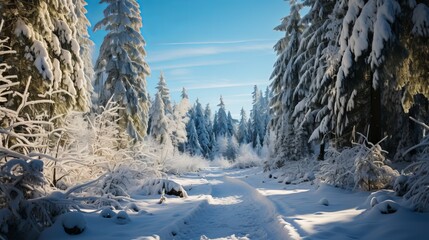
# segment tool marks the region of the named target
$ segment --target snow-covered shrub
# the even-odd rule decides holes
[[[311,181],[310,179],[314,172],[318,172],[320,161],[316,161],[315,159],[310,158],[306,158],[299,161],[285,161],[285,166],[272,172],[272,178],[278,178],[280,182],[287,184],[297,184],[302,182]]]
[[[374,144],[367,142],[366,138],[362,135],[363,142],[354,146],[351,148],[345,148],[340,152],[332,148],[328,149],[326,159],[322,164],[319,175],[319,178],[323,181],[334,186],[347,189],[358,188],[368,191],[380,189],[391,186],[393,186],[394,179],[400,174],[387,165],[386,162],[387,161],[383,155],[384,152],[378,144]]]
[[[173,195],[178,196],[182,198],[184,198],[188,197],[187,193],[183,187],[183,186],[171,180],[165,179],[149,179],[143,184],[141,188],[140,193],[146,195],[163,194],[163,192],[168,195]]]
[[[248,168],[252,167],[261,166],[262,164],[262,160],[258,155],[253,149],[251,145],[252,144],[242,144],[239,149],[237,158],[235,160],[232,164],[232,167],[241,168]]]
[[[196,172],[208,167],[208,162],[203,157],[196,155],[192,156],[186,153],[181,153],[176,151],[175,154],[166,157],[165,161],[163,161],[162,171],[166,173],[177,174],[182,174],[190,172]]]
[[[232,163],[226,159],[221,156],[220,157],[216,157],[212,162],[212,165],[215,166],[219,167],[223,169],[227,169],[231,167],[232,165]]]
[[[128,214],[124,211],[120,211],[116,214],[115,218],[115,222],[118,224],[123,225],[129,223],[131,221]]]
[[[399,204],[392,200],[386,200],[384,201],[379,203],[375,205],[375,206],[380,213],[384,214],[388,214],[395,213],[399,208]]]
[[[381,189],[387,187],[392,187],[394,182],[395,178],[399,176],[399,173],[386,164],[386,160],[383,154],[384,152],[381,148],[379,144],[366,143],[366,138],[365,142],[357,146],[359,150],[358,155],[354,157],[355,166],[354,175],[355,187],[368,191]],[[370,147],[366,146],[369,145]]]
[[[86,226],[86,222],[85,218],[83,214],[79,212],[73,211],[74,212],[69,212],[62,215],[61,217],[62,221],[62,225],[64,229],[65,232],[70,235],[77,235],[81,233],[85,230]]]
[[[416,211],[425,212],[429,211],[429,160],[421,161],[412,164],[402,171],[402,175],[398,179],[395,189],[399,195],[402,194],[407,201],[411,208]]]
[[[329,206],[329,202],[328,199],[324,198],[321,198],[318,203],[321,205],[328,206]]]
[[[353,188],[354,184],[353,171],[354,173],[354,162],[353,160],[358,153],[359,149],[355,147],[353,148],[345,148],[340,152],[334,148],[330,147],[326,152],[326,160],[321,163],[320,171],[318,175],[319,179],[326,183],[337,187],[349,189]]]
[[[421,141],[420,143],[404,152],[404,158],[411,150],[416,150],[418,151],[416,155],[417,162],[413,163],[403,170],[400,177],[399,176],[395,182],[395,190],[398,195],[403,195],[412,209],[416,211],[425,212],[429,211],[429,135],[426,135]],[[429,130],[429,126],[412,118],[412,120],[421,125],[424,129]]]
[[[112,209],[111,207],[105,207],[101,210],[100,215],[101,217],[106,218],[112,218],[116,216],[116,214]]]

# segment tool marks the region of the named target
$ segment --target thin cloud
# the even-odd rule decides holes
[[[266,85],[269,83],[266,81],[254,81],[256,82],[238,83],[210,83],[185,87],[188,90],[196,90],[211,89],[230,88],[243,87],[257,85]],[[175,89],[171,92],[178,92],[182,90],[181,88],[179,89]]]
[[[210,41],[192,42],[180,42],[164,43],[156,44],[159,45],[167,45],[165,46],[174,45],[216,45],[229,44],[248,43],[254,42],[273,41],[277,41],[274,39],[246,39],[248,40],[244,40],[226,41]]]
[[[217,61],[203,61],[188,63],[181,64],[167,65],[158,65],[154,67],[150,68],[153,70],[165,70],[172,69],[189,68],[207,66],[222,65],[231,63],[234,61],[219,60]]]
[[[265,43],[263,44],[258,44],[235,46],[222,46],[202,47],[186,48],[161,51],[157,53],[153,52],[151,56],[147,58],[148,62],[160,62],[188,58],[204,56],[215,55],[224,53],[243,52],[247,52],[267,50],[272,50],[272,43]]]

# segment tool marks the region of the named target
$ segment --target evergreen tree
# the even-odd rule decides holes
[[[177,146],[179,150],[179,151],[183,152],[185,150],[184,145],[186,143],[187,139],[187,135],[186,126],[189,121],[189,118],[188,113],[190,109],[190,105],[188,97],[188,96],[184,87],[181,94],[182,98],[178,105],[175,106],[174,109],[173,113],[175,121],[175,125],[173,128],[174,140],[175,138],[176,143],[173,143],[173,145]]]
[[[240,120],[238,128],[237,137],[239,145],[240,144],[247,144],[248,142],[249,137],[248,130],[248,122],[245,110],[242,107],[240,114],[241,117]]]
[[[166,145],[171,143],[169,132],[167,119],[165,115],[164,110],[165,107],[160,93],[158,92],[155,97],[155,100],[153,106],[154,111],[153,109],[152,121],[151,126],[152,126],[151,130],[151,134],[154,139],[161,144]]]
[[[228,135],[230,136],[234,136],[236,135],[234,119],[233,119],[231,114],[229,110],[228,112],[227,121]]]
[[[188,140],[186,144],[186,152],[190,153],[192,155],[202,156],[203,155],[203,151],[199,143],[198,136],[193,119],[191,118],[187,125],[187,134],[188,132],[187,138]]]
[[[210,136],[206,128],[206,123],[202,107],[198,100],[197,100],[195,105],[194,110],[193,120],[198,137],[198,139],[202,152],[203,156],[207,158],[209,157],[211,149],[210,148]]]
[[[220,136],[224,136],[226,137],[231,136],[230,133],[230,131],[228,129],[228,119],[225,108],[225,104],[224,104],[222,96],[220,97],[220,101],[219,105],[218,103],[219,109],[217,113],[216,126],[215,133],[216,137]]]
[[[12,95],[13,91],[20,91],[25,88],[27,80],[31,76],[31,82],[29,88],[29,101],[38,101],[40,104],[27,107],[24,111],[31,116],[43,116],[48,119],[67,113],[72,110],[85,111],[89,110],[90,103],[88,98],[89,84],[85,78],[85,62],[81,56],[82,35],[78,32],[81,28],[77,29],[85,19],[83,15],[77,16],[78,10],[71,0],[63,0],[54,4],[46,0],[32,2],[0,0],[1,9],[0,18],[4,19],[6,28],[2,32],[3,36],[9,37],[11,48],[15,50],[16,54],[3,56],[3,61],[14,68],[8,69],[8,74],[19,76],[23,81],[18,85],[12,87],[6,104],[11,109],[16,109],[19,104],[18,96]]]
[[[163,102],[164,102],[165,110],[164,110],[166,115],[172,114],[173,110],[172,109],[172,105],[171,103],[169,90],[166,83],[165,78],[163,73],[161,72],[158,84],[156,88],[157,88],[158,92],[160,92]],[[186,92],[182,92],[182,95],[185,94],[187,99],[187,97]]]
[[[145,78],[150,72],[149,68],[144,59],[146,54],[144,48],[145,42],[140,32],[142,25],[139,4],[134,0],[101,0],[101,3],[107,3],[103,19],[95,25],[94,29],[98,30],[104,27],[108,32],[104,39],[100,49],[100,53],[95,68],[96,73],[95,88],[98,92],[98,105],[104,106],[111,98],[123,108],[119,114],[121,118],[119,123],[122,128],[127,130],[132,139],[136,140],[140,140],[146,135],[148,118],[149,104],[146,89],[146,82]]]

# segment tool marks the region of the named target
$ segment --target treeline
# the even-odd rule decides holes
[[[198,99],[192,106],[185,88],[183,88],[181,95],[181,101],[177,104],[172,104],[169,91],[163,74],[161,73],[157,87],[157,92],[154,98],[151,102],[151,107],[149,113],[149,123],[148,134],[163,146],[172,150],[183,152],[213,160],[219,157],[223,157],[229,160],[233,160],[236,158],[240,145],[250,144],[253,149],[260,155],[264,145],[266,145],[266,152],[269,144],[269,132],[267,127],[270,119],[268,104],[269,104],[270,93],[268,87],[264,94],[255,84],[252,94],[253,104],[249,119],[244,109],[241,110],[240,116],[240,120],[233,119],[231,113],[227,110],[222,96],[213,117],[209,103],[204,108]]]

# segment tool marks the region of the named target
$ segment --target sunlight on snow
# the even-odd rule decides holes
[[[300,215],[296,215],[292,217],[293,221],[297,222],[302,229],[310,235],[318,232],[318,226],[325,225],[332,223],[345,223],[350,222],[358,215],[364,211],[364,209],[357,209],[351,208],[353,209],[348,209],[339,211],[331,212],[319,212],[307,214]]]
[[[243,202],[242,197],[243,196],[228,196],[230,197],[216,198],[209,197],[208,202],[209,204],[214,205],[232,205],[237,204]]]
[[[257,189],[262,195],[266,196],[279,195],[287,195],[299,193],[307,192],[310,190],[308,189],[302,189],[284,190],[279,190],[269,189],[259,188]]]

